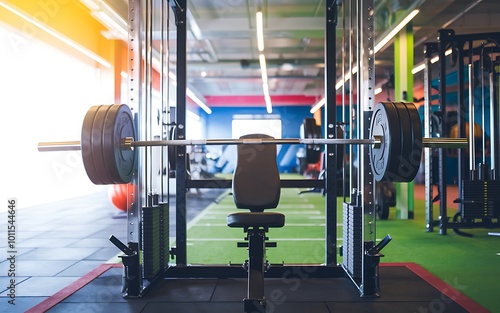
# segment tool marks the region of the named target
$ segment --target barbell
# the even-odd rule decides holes
[[[38,151],[58,151],[81,150],[84,166],[88,176],[94,184],[118,184],[129,183],[132,179],[136,165],[137,153],[136,147],[206,145],[271,144],[340,145],[354,144],[361,145],[368,145],[371,168],[375,179],[379,181],[408,182],[413,180],[419,169],[423,147],[466,148],[467,144],[467,138],[422,138],[422,126],[418,112],[413,103],[395,102],[380,102],[375,107],[372,114],[369,139],[321,138],[247,139],[212,139],[190,140],[136,140],[133,116],[128,106],[121,104],[92,106],[85,115],[82,127],[81,141],[43,142],[38,143]]]

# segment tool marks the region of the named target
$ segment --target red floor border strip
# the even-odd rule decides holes
[[[403,262],[399,263],[395,262],[396,263],[380,263],[380,267],[389,266],[402,266],[407,268],[438,290],[443,294],[462,307],[470,312],[479,313],[488,313],[491,312],[473,300],[463,294],[459,291],[431,273],[419,265],[415,263],[407,262]]]
[[[24,313],[34,313],[45,312],[52,308],[71,295],[88,284],[111,268],[122,267],[122,264],[102,264],[96,268],[80,278],[66,287],[62,289],[55,294],[28,310]]]

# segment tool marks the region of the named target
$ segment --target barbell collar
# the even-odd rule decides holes
[[[467,138],[422,138],[422,144],[424,147],[433,148],[467,148],[468,146],[468,142]]]

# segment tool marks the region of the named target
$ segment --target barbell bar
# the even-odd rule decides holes
[[[327,145],[331,144],[336,145],[359,144],[359,145],[366,144],[380,145],[383,142],[381,137],[370,139],[342,139],[338,138],[330,139],[310,139],[296,138],[274,139],[261,138],[253,139],[208,139],[186,140],[147,140],[137,141],[132,137],[128,137],[123,140],[122,145],[124,149],[132,149],[136,147],[165,146],[183,146],[206,145],[227,145],[250,144],[310,144]],[[60,142],[42,142],[38,143],[38,149],[40,152],[82,150],[81,143],[78,141],[62,141]]]
[[[122,144],[124,149],[131,149],[135,147],[164,146],[183,146],[206,145],[226,145],[249,144],[300,144],[323,145],[347,145],[351,144],[360,145],[374,145],[374,149],[378,148],[382,142],[382,136],[375,136],[371,139],[343,139],[339,138],[331,139],[318,139],[296,138],[274,139],[208,139],[186,140],[149,140],[135,141],[133,137],[128,137],[124,139]],[[422,146],[433,148],[465,148],[468,143],[467,138],[422,138]],[[38,151],[42,152],[61,151],[78,151],[82,150],[81,141],[62,141],[58,142],[38,142]]]
[[[131,182],[136,161],[136,147],[205,145],[272,144],[340,145],[368,145],[372,172],[377,181],[389,181],[408,182],[413,180],[418,171],[423,147],[454,148],[466,148],[468,144],[467,138],[422,138],[421,123],[416,107],[411,103],[380,102],[374,108],[371,120],[369,139],[320,138],[248,139],[155,140],[135,140],[135,131],[131,110],[125,105],[101,105],[91,107],[84,118],[81,141],[40,142],[37,149],[42,152],[53,151],[68,151],[81,150],[85,169],[91,181],[96,184],[118,184]]]

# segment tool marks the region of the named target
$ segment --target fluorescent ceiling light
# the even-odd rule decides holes
[[[126,21],[112,8],[108,4],[102,0],[81,0],[79,1],[89,8],[91,12],[91,15],[108,29],[107,31],[103,31],[101,32],[104,37],[108,39],[119,39],[124,41],[128,41],[128,26]]]
[[[267,83],[263,83],[263,88],[264,98],[266,105],[266,109],[267,113],[271,114],[272,112],[272,104],[269,92],[269,87]]]
[[[376,53],[379,51],[391,40],[419,13],[419,9],[415,9],[407,16],[383,38],[380,42],[375,45],[374,49],[374,53]]]
[[[104,11],[93,11],[92,14],[95,17],[108,28],[109,32],[124,41],[128,41],[128,36],[127,25],[125,21],[120,17],[115,17]]]
[[[260,66],[262,79],[262,82],[267,84],[268,80],[267,72],[267,68],[265,56],[262,54],[260,54],[259,57]]]
[[[187,87],[186,88],[186,95],[202,109],[208,114],[212,114],[212,110],[200,99],[196,96],[194,92]],[[172,85],[176,86],[177,82],[177,78],[175,74],[169,71],[168,75],[171,80]]]
[[[358,72],[358,68],[356,65],[352,70],[352,74],[351,73],[347,73],[344,77],[344,79],[339,81],[335,86],[336,91],[337,90],[341,88],[344,84],[346,82],[350,79],[353,74],[354,75]]]
[[[36,20],[28,16],[23,13],[18,9],[11,6],[0,0],[0,7],[2,7],[26,21],[32,24],[57,39],[68,45],[74,49],[107,68],[112,68],[111,64],[106,60],[100,56],[90,50],[75,42],[63,35],[53,30],[43,23]]]
[[[381,87],[377,87],[374,91],[374,94],[377,95],[381,93],[382,92],[382,88]]]
[[[426,66],[425,62],[423,62],[412,69],[412,74],[415,74],[423,70]],[[435,56],[429,61],[433,64],[439,61],[439,56]],[[451,55],[452,51],[453,50],[449,49],[446,51],[445,52],[445,56]]]
[[[326,102],[326,98],[323,98],[311,108],[310,113],[313,114],[323,106]]]
[[[419,13],[419,9],[414,9],[416,10],[411,11],[409,15],[407,16],[395,27],[378,43],[374,46],[374,54],[381,50],[386,44],[391,41],[398,32],[402,29]],[[336,83],[335,88],[337,90],[343,86],[345,82],[347,82],[351,77],[351,73],[347,73],[344,78]],[[357,66],[352,71],[352,75],[357,74]],[[315,106],[310,110],[312,111],[316,106]],[[319,109],[319,107],[316,109],[315,110]],[[317,105],[320,103],[316,104]]]
[[[269,93],[268,79],[267,70],[266,60],[264,54],[261,53],[259,56],[260,69],[261,69],[262,82],[265,104],[266,102],[266,110],[268,114],[272,113],[272,104],[271,99]],[[256,13],[257,44],[259,52],[264,52],[264,46],[263,23],[263,16],[261,11]]]
[[[261,13],[260,11],[256,13],[256,19],[257,39],[258,49],[261,53],[264,49],[264,45],[263,26],[263,20],[262,11]]]
[[[202,109],[208,114],[212,114],[212,110],[202,101],[195,95],[193,91],[192,91],[188,88],[186,88],[186,93],[189,98],[194,102]]]

